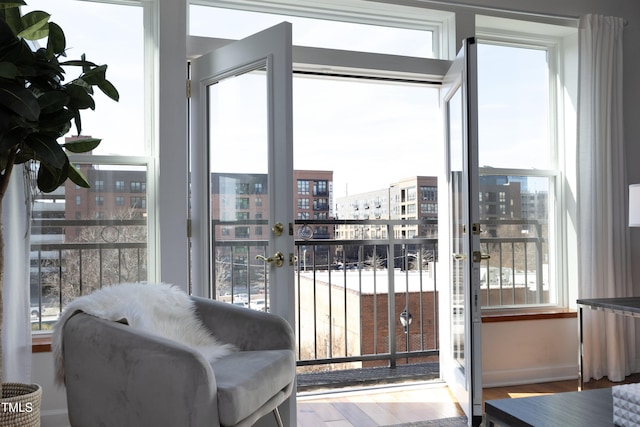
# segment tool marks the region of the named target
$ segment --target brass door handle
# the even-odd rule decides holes
[[[465,260],[466,259],[466,255],[465,254],[457,253],[453,253],[452,255],[454,260],[459,261]]]
[[[489,254],[484,254],[479,251],[474,251],[473,254],[473,261],[477,263],[481,262],[483,260],[488,260],[491,258]]]
[[[284,255],[280,252],[276,252],[273,256],[269,257],[268,258],[261,255],[257,255],[255,259],[268,263],[274,263],[277,267],[281,267],[284,263]]]

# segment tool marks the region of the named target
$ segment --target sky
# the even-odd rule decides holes
[[[396,85],[367,81],[347,81],[294,77],[294,169],[334,170],[334,197],[381,189],[401,179],[417,175],[438,175],[444,172],[443,123],[438,89],[415,85]],[[107,76],[120,92],[121,100],[117,103],[97,92],[95,112],[87,111],[83,116],[83,134],[104,139],[96,154],[144,155],[144,90],[142,8],[66,0],[28,0],[28,9],[42,9],[52,14],[51,20],[61,25],[66,34],[69,58],[74,59],[86,52],[89,60],[108,65]],[[481,45],[479,49],[479,69],[480,165],[499,167],[549,168],[547,118],[532,112],[545,111],[546,59],[541,51]],[[332,48],[343,48],[346,40],[350,48],[428,57],[432,55],[430,34],[424,31],[389,29],[380,30],[366,25],[331,24],[330,29],[319,30],[311,22],[288,17],[293,24],[294,43],[313,45],[318,38]],[[237,164],[225,160],[220,168],[237,167],[241,172],[258,171],[263,163],[265,148],[238,141],[239,133],[254,134],[260,130],[255,126],[249,127],[263,111],[254,111],[242,100],[259,98],[254,86],[247,83],[227,96],[220,117],[225,117],[226,129],[234,133],[236,147],[242,147],[243,163]],[[198,35],[210,35],[213,28],[219,37],[238,38],[280,22],[281,18],[265,18],[256,14],[246,17],[239,23],[233,12],[209,16],[199,7],[191,12],[191,33]],[[76,75],[70,70],[69,79]]]

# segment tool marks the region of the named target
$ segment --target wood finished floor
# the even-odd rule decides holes
[[[463,412],[446,385],[436,382],[355,389],[299,394],[297,400],[298,427],[373,427],[460,416]],[[577,380],[563,381],[483,389],[483,400],[524,397],[543,394],[577,391]],[[611,383],[606,378],[598,381],[592,380],[585,384],[585,389],[608,387],[619,383]],[[625,383],[640,382],[640,374],[635,374],[626,378]]]

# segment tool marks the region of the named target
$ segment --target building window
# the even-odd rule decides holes
[[[235,227],[235,238],[240,238],[244,239],[249,238],[250,234],[249,229],[249,227]]]
[[[94,183],[94,190],[97,191],[104,191],[104,180],[96,180]]]
[[[310,202],[308,198],[298,198],[298,209],[309,209],[310,205]]]
[[[96,206],[104,206],[104,196],[96,196],[95,199]]]
[[[115,183],[115,190],[120,192],[125,191],[125,181],[123,180],[116,180]]]
[[[136,209],[146,209],[146,199],[143,197],[137,197],[133,196],[135,197],[131,197],[131,208]]]
[[[424,200],[433,201],[437,200],[437,187],[433,186],[420,186],[420,194],[421,200]]]
[[[328,203],[328,199],[324,198],[318,198],[313,200],[313,210],[328,210],[329,208]]]
[[[236,203],[235,205],[236,209],[249,209],[249,198],[244,198],[240,197],[242,198],[236,198]]]
[[[122,196],[116,196],[115,198],[116,206],[124,206],[125,204],[125,198]]]
[[[236,194],[243,194],[241,195],[249,194],[249,183],[236,183]]]
[[[409,187],[407,190],[407,201],[411,202],[416,200],[416,188],[414,187]]]
[[[146,182],[132,181],[130,184],[130,191],[133,192],[146,192]]]
[[[310,193],[310,181],[308,180],[298,180],[297,183],[297,194],[302,195],[309,195]]]
[[[321,180],[319,181],[314,181],[313,188],[313,195],[316,196],[328,196],[327,184],[328,184],[326,180]]]

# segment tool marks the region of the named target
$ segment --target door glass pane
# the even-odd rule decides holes
[[[263,309],[268,287],[268,265],[256,259],[256,255],[264,255],[268,237],[269,202],[268,195],[268,141],[266,73],[261,69],[248,72],[223,79],[209,86],[207,95],[208,123],[207,127],[210,151],[212,233],[212,275],[217,299],[248,307]]]
[[[460,367],[464,369],[465,347],[464,349],[465,334],[464,291],[465,285],[464,264],[468,255],[468,249],[465,243],[466,222],[465,199],[465,186],[463,172],[464,161],[463,152],[463,146],[464,142],[462,126],[462,92],[458,88],[447,104],[448,118],[448,124],[450,175],[451,207],[450,211],[452,260],[451,271],[451,337],[453,358],[459,363]]]

